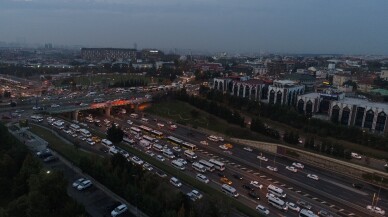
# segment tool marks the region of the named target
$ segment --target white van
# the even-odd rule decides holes
[[[182,184],[177,178],[173,177],[170,179],[170,182],[173,186],[178,187],[178,188],[182,186]]]
[[[141,118],[141,121],[144,122],[148,122],[148,119],[146,118]]]
[[[195,159],[197,158],[197,156],[194,152],[189,150],[185,150],[184,153],[184,155],[188,157],[188,158]]]
[[[172,159],[176,157],[175,156],[171,150],[169,149],[164,149],[163,151],[163,155],[167,157],[168,158]]]
[[[183,163],[180,162],[176,160],[173,160],[171,163],[174,167],[180,170],[185,170],[185,168],[183,164]]]
[[[143,139],[139,141],[139,145],[143,146],[144,148],[149,149],[151,148],[151,143],[148,141]]]
[[[109,148],[109,154],[113,155],[118,153],[118,148],[117,150],[115,146],[113,146]]]
[[[101,142],[102,145],[109,147],[111,147],[113,144],[110,140],[106,139],[102,139]]]

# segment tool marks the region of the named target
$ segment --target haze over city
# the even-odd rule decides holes
[[[388,15],[385,10],[388,6],[388,2],[383,0],[364,1],[358,0],[331,0],[327,1],[317,0],[313,1],[303,0],[293,1],[275,0],[271,1],[255,0],[234,1],[228,0],[219,1],[215,0],[189,0],[185,1],[169,0],[162,1],[138,0],[129,1],[119,0],[106,1],[100,0],[2,0],[0,4],[0,42],[22,42],[28,44],[37,44],[52,43],[56,45],[79,45],[93,47],[121,47],[132,48],[136,42],[139,48],[184,49],[193,49],[214,52],[222,51],[235,52],[258,52],[262,51],[290,53],[327,53],[350,54],[388,54],[388,45],[385,41],[388,37]]]

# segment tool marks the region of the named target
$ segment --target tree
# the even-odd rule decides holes
[[[124,132],[121,129],[121,128],[115,126],[117,125],[113,124],[112,125],[108,130],[107,133],[107,140],[108,138],[111,142],[116,144],[121,142],[122,141],[124,136]]]
[[[196,110],[194,109],[190,111],[192,117],[195,119],[199,116],[199,112]]]

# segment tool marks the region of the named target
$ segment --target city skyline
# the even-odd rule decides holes
[[[366,2],[358,0],[324,1],[319,0],[313,1],[302,0],[293,2],[278,0],[268,2],[247,0],[242,3],[229,0],[225,1],[185,1],[169,0],[161,2],[149,1],[134,1],[128,2],[120,0],[109,1],[99,0],[57,0],[53,1],[43,0],[5,0],[0,3],[0,23],[1,29],[0,41],[11,42],[25,42],[29,44],[39,44],[50,43],[64,45],[83,45],[87,47],[121,47],[132,48],[136,42],[138,48],[185,49],[192,49],[211,52],[219,52],[224,51],[238,53],[256,53],[263,51],[278,53],[305,53],[366,54],[388,54],[388,45],[386,41],[388,34],[388,25],[385,21],[388,17],[384,12],[388,2],[380,0]]]

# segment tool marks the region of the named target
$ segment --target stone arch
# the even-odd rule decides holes
[[[279,90],[276,94],[276,104],[279,104],[279,106],[282,102],[283,93]]]
[[[304,113],[304,101],[305,100],[301,99],[298,101],[297,108],[299,113]]]
[[[383,132],[385,128],[385,124],[386,122],[387,116],[385,112],[380,112],[377,117],[375,130],[381,132]]]
[[[238,95],[239,97],[243,97],[244,89],[244,85],[243,84],[239,84],[239,90]]]
[[[228,91],[229,93],[233,93],[233,82],[229,82],[228,85]]]
[[[223,82],[219,82],[219,88],[220,86],[219,90],[221,91],[224,91],[224,87]]]
[[[331,121],[337,123],[338,123],[339,117],[340,109],[338,105],[335,105],[332,109],[331,117]]]
[[[275,91],[273,90],[271,90],[269,96],[269,104],[274,104],[275,100]]]
[[[307,115],[311,116],[313,112],[313,102],[312,104],[311,100],[308,100],[306,104],[306,109],[305,110]]]
[[[260,91],[262,95],[261,94],[261,99],[268,99],[269,90],[268,85],[264,85],[261,89]]]
[[[341,124],[344,125],[348,125],[350,116],[350,112],[351,112],[349,108],[347,107],[345,107],[342,112],[341,120]]]
[[[216,80],[214,82],[214,89],[219,90],[218,84],[220,83]]]
[[[250,99],[256,100],[257,86],[252,86],[250,90]]]
[[[372,127],[374,116],[374,114],[373,109],[372,111],[371,109],[367,111],[365,116],[364,127],[365,128],[371,129]]]
[[[234,83],[234,91],[233,95],[236,96],[237,96],[238,92],[238,84],[236,83]]]
[[[245,96],[243,97],[248,98],[250,98],[250,91],[251,87],[249,85],[245,85]]]

